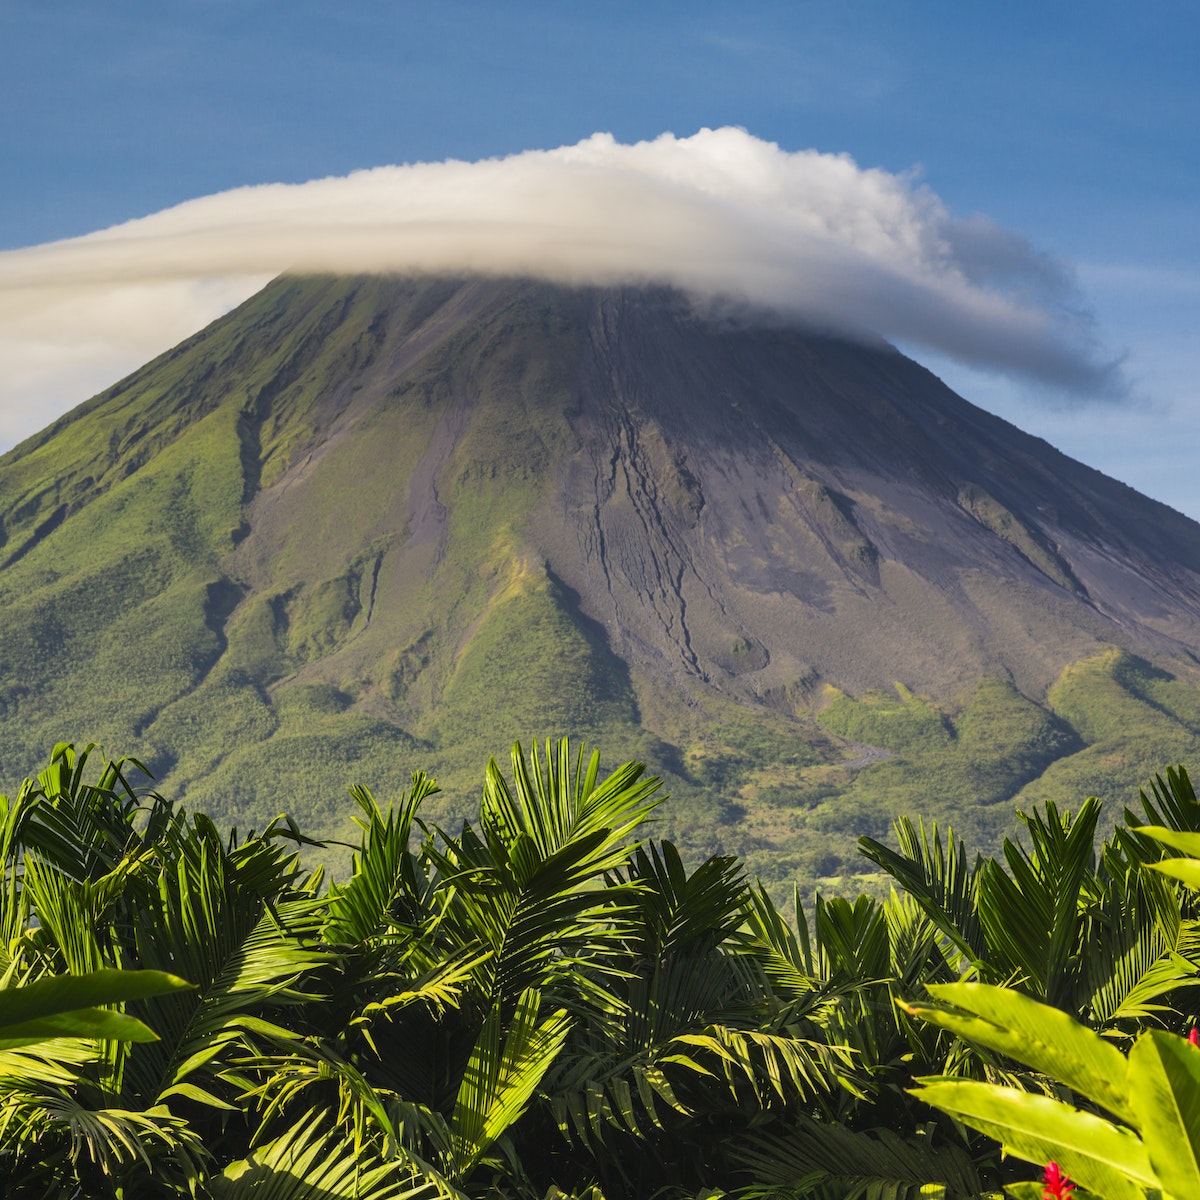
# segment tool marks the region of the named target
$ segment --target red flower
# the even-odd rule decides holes
[[[1192,1027],[1188,1035],[1188,1042],[1193,1046],[1200,1047],[1200,1031],[1198,1031],[1197,1027]]]
[[[1043,1194],[1043,1200],[1069,1200],[1075,1185],[1066,1174],[1062,1172],[1058,1164],[1051,1160],[1045,1167],[1043,1178],[1044,1187]]]

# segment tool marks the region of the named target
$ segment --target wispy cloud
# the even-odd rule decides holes
[[[737,129],[726,128],[626,145],[599,133],[574,146],[480,161],[391,166],[302,184],[242,188],[197,200],[85,237],[0,254],[0,440],[13,441],[197,329],[280,272],[471,272],[532,275],[566,283],[664,282],[703,297],[726,297],[852,336],[882,335],[952,356],[960,362],[1029,378],[1081,396],[1114,397],[1125,387],[1119,369],[1103,351],[1066,267],[982,216],[959,218],[914,177],[858,167],[848,156],[786,151]]]

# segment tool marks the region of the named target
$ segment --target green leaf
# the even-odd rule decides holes
[[[156,971],[126,971],[103,969],[89,974],[44,978],[20,987],[0,990],[0,1023],[6,1024],[75,1009],[137,1000],[167,993],[192,989],[193,985],[175,976]]]
[[[1147,864],[1151,868],[1178,879],[1191,889],[1200,890],[1200,861],[1188,858],[1180,859],[1167,859]]]
[[[1094,837],[1101,804],[1094,796],[1085,801],[1073,818],[1048,801],[1043,812],[1020,813],[1033,847],[1030,853],[1018,841],[1004,840],[1004,863],[992,858],[983,863],[978,874],[978,913],[990,949],[985,961],[993,971],[1018,973],[1026,979],[1029,989],[1050,1002],[1067,1004],[1070,1000],[1081,918],[1080,894],[1094,875]]]
[[[157,1036],[151,1029],[138,1019],[111,1010],[91,1008],[74,1010],[48,1017],[36,1019],[0,1028],[0,1049],[7,1050],[43,1043],[58,1038],[105,1039],[128,1042],[149,1042],[157,1040]]]
[[[944,847],[936,822],[927,830],[923,821],[916,827],[909,818],[901,817],[894,824],[899,853],[869,837],[859,838],[859,849],[865,857],[876,863],[896,879],[905,893],[912,897],[936,926],[968,961],[979,961],[984,941],[979,919],[977,890],[981,859],[970,864],[964,843],[954,838],[952,831],[947,831]]]
[[[1129,1055],[1129,1088],[1132,1102],[1138,1114],[1143,1137],[1152,1166],[1159,1176],[1164,1192],[1179,1199],[1200,1196],[1200,1051],[1181,1038],[1161,1031],[1151,1031],[1138,1039]]]
[[[500,1005],[494,1006],[484,1023],[462,1079],[451,1122],[457,1171],[463,1178],[485,1152],[521,1115],[539,1083],[562,1047],[571,1026],[565,1010],[558,1010],[545,1020],[538,1020],[539,993],[531,988],[521,995],[506,1035],[501,1038]]]
[[[905,1011],[955,1033],[968,1040],[1004,1054],[1071,1087],[1122,1120],[1136,1127],[1137,1121],[1123,1087],[1126,1070],[1126,1058],[1106,1040],[1064,1012],[1009,989],[979,983],[929,984],[928,991],[938,1000],[954,1006],[952,1010],[922,1003],[900,1004]]]
[[[45,978],[21,987],[0,990],[0,1049],[10,1049],[60,1037],[106,1038],[123,1041],[154,1041],[157,1037],[144,1023],[124,1014],[103,1009],[99,1005],[120,1003],[189,989],[193,986],[172,975],[155,971],[123,971],[104,969],[86,974]]]
[[[1038,1165],[1056,1160],[1075,1181],[1108,1200],[1145,1200],[1143,1189],[1160,1186],[1142,1142],[1129,1130],[1051,1098],[991,1084],[958,1080],[922,1080],[923,1086],[911,1091],[916,1097],[1002,1143],[1007,1152]]]
[[[797,1195],[831,1197],[841,1200],[923,1200],[927,1197],[982,1200],[982,1185],[966,1148],[953,1143],[939,1145],[927,1130],[905,1138],[886,1128],[859,1132],[836,1123],[797,1117],[782,1130],[753,1135],[734,1149],[736,1165],[749,1172],[755,1183],[744,1195],[755,1200]],[[812,1190],[801,1190],[800,1181]]]
[[[277,1139],[256,1148],[248,1158],[229,1164],[221,1175],[206,1182],[214,1200],[241,1200],[242,1196],[256,1200],[433,1200],[439,1198],[458,1200],[462,1196],[422,1163],[406,1156],[400,1161],[381,1162],[371,1154],[357,1154],[352,1142],[346,1139],[339,1128],[329,1129],[329,1114],[314,1109]]]
[[[1191,857],[1200,858],[1200,833],[1179,831],[1160,826],[1141,826],[1133,828],[1132,832],[1157,840]]]
[[[362,841],[353,861],[353,871],[347,881],[330,889],[326,936],[328,942],[363,945],[388,930],[394,909],[414,904],[420,891],[415,869],[415,860],[409,845],[418,810],[425,799],[438,792],[437,784],[422,772],[413,773],[411,789],[383,811],[368,788],[357,786],[349,790],[365,817],[355,819],[363,831]]]
[[[219,1098],[199,1087],[185,1082],[165,1090],[156,1098],[160,1104],[172,1096],[178,1095],[205,1105],[211,1107],[233,1112],[241,1112],[238,1107]]]

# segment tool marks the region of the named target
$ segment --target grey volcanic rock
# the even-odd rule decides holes
[[[586,293],[587,337],[578,361],[571,426],[581,444],[558,468],[559,487],[531,527],[530,536],[626,658],[760,698],[813,676],[855,690],[895,679],[946,698],[983,674],[1007,674],[1030,694],[1041,694],[1062,668],[1102,641],[1191,661],[1200,647],[1200,526],[963,401],[928,372],[890,348],[847,344],[788,329],[742,327],[705,321],[677,295],[631,290]]]

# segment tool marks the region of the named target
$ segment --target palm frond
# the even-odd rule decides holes
[[[960,1145],[936,1143],[931,1126],[906,1139],[888,1128],[859,1132],[834,1124],[820,1124],[801,1117],[786,1134],[750,1138],[735,1153],[735,1162],[753,1173],[757,1183],[736,1193],[740,1200],[916,1200],[936,1194],[944,1200],[974,1200],[983,1196],[983,1186],[971,1158]]]
[[[111,872],[124,857],[145,845],[134,824],[144,804],[126,777],[130,766],[149,778],[149,772],[134,758],[124,758],[107,762],[95,783],[84,782],[84,774],[94,746],[89,745],[79,752],[71,743],[56,744],[49,765],[37,776],[37,789],[30,794],[31,807],[21,832],[21,842],[59,870],[79,880],[93,879]]]
[[[1134,869],[1118,885],[1107,886],[1098,902],[1090,907],[1083,937],[1087,951],[1082,960],[1082,998],[1091,1021],[1106,1027],[1136,1021],[1154,1020],[1171,1009],[1165,1001],[1180,988],[1200,983],[1195,964],[1180,953],[1182,922],[1178,894],[1174,885],[1156,872]]]
[[[376,1155],[357,1153],[337,1128],[330,1130],[325,1112],[316,1110],[288,1129],[283,1135],[257,1148],[249,1156],[226,1167],[222,1174],[206,1184],[213,1200],[367,1200],[466,1200],[466,1196],[444,1180],[431,1167],[408,1156],[401,1160],[384,1161]]]
[[[984,958],[985,948],[977,910],[977,882],[982,859],[977,854],[973,863],[969,863],[964,843],[954,838],[953,831],[948,829],[944,843],[935,822],[927,830],[923,821],[916,827],[908,817],[900,817],[894,826],[899,848],[898,852],[869,837],[859,838],[860,851],[894,878],[905,893],[913,897],[941,932],[969,963]]]
[[[464,991],[476,978],[478,967],[491,956],[493,951],[469,947],[455,953],[413,978],[388,973],[375,975],[372,981],[372,991],[379,995],[379,999],[368,1001],[348,1023],[348,1027],[361,1028],[369,1040],[369,1028],[373,1021],[381,1017],[393,1020],[402,1009],[415,1005],[423,1005],[435,1013],[442,1013],[459,1005]]]
[[[393,1122],[390,1105],[395,1098],[376,1089],[357,1068],[327,1044],[298,1040],[291,1043],[287,1054],[250,1056],[236,1061],[225,1073],[226,1078],[243,1084],[238,1103],[251,1102],[257,1105],[260,1135],[281,1114],[286,1117],[303,1099],[305,1108],[312,1109],[333,1094],[336,1098],[336,1106],[326,1105],[327,1110],[336,1113],[330,1118],[349,1137],[358,1153],[369,1142],[383,1141],[386,1153],[391,1153],[404,1142]]]
[[[672,1113],[687,1119],[695,1117],[695,1111],[680,1100],[662,1066],[646,1054],[617,1059],[590,1058],[574,1053],[566,1070],[557,1074],[550,1088],[549,1108],[559,1131],[570,1144],[578,1143],[593,1152],[602,1152],[608,1135],[617,1130],[639,1139],[647,1139],[666,1128],[665,1118]]]
[[[891,958],[887,922],[881,905],[870,897],[861,895],[852,902],[840,897],[831,898],[817,897],[815,916],[816,937],[826,974],[832,979],[841,974],[861,981],[885,979],[889,974]]]
[[[350,792],[365,816],[356,819],[363,831],[362,843],[353,858],[350,879],[331,889],[325,936],[329,942],[361,946],[388,929],[398,918],[414,924],[424,915],[423,895],[428,883],[418,877],[417,859],[409,847],[418,809],[424,800],[439,791],[432,779],[420,772],[413,774],[411,788],[384,812],[368,789],[354,786]]]
[[[727,939],[745,920],[746,885],[740,862],[732,856],[711,856],[689,874],[676,847],[670,841],[635,849],[627,878],[636,890],[632,937],[634,952],[640,957],[651,959],[708,952]]]
[[[545,860],[569,844],[599,834],[605,835],[596,848],[612,853],[645,820],[657,803],[651,798],[660,785],[656,778],[643,779],[645,768],[641,763],[627,763],[598,784],[599,754],[593,751],[585,767],[582,747],[572,768],[569,740],[563,737],[554,745],[548,738],[543,756],[539,756],[536,744],[531,759],[527,760],[519,742],[514,745],[511,758],[516,791],[511,791],[493,760],[488,764],[480,813],[482,827],[505,844],[516,843],[521,834],[529,839],[538,859]],[[597,860],[592,870],[599,872],[619,865],[622,856],[617,852],[610,863]]]
[[[746,925],[749,936],[743,943],[744,950],[758,959],[766,977],[776,991],[794,1001],[809,997],[818,992],[819,982],[810,942],[807,919],[802,909],[796,908],[796,930],[788,923],[764,886],[759,882],[746,887]],[[803,930],[802,938],[798,930],[802,924]]]
[[[291,869],[272,846],[252,840],[228,851],[204,822],[196,822],[174,859],[164,862],[157,878],[158,920],[137,926],[134,937],[138,958],[144,965],[183,976],[196,984],[196,992],[156,1000],[151,1014],[135,1006],[137,1015],[152,1022],[162,1041],[132,1050],[125,1066],[126,1087],[150,1104],[186,1084],[208,1091],[222,1057],[240,1048],[254,1049],[245,1039],[253,1033],[276,1043],[296,1036],[260,1015],[265,1005],[304,1000],[296,985],[308,974],[332,961],[333,954],[318,941],[324,915],[324,900],[301,894],[295,899],[278,900],[261,891],[289,878]]]
[[[521,995],[506,1032],[501,1029],[502,1012],[499,1003],[494,1005],[483,1025],[466,1068],[450,1122],[454,1176],[464,1180],[486,1152],[519,1119],[550,1066],[561,1050],[571,1026],[567,1012],[561,1009],[544,1018],[539,1016],[540,994],[530,988]]]
[[[1074,984],[1073,974],[1078,965],[1081,895],[1095,864],[1094,841],[1101,802],[1090,797],[1074,817],[1048,802],[1043,813],[1020,814],[1030,835],[1033,847],[1029,852],[1011,839],[1004,842],[1004,854],[1010,873],[989,859],[980,873],[978,889],[979,914],[986,936],[994,970],[1019,972],[1034,993],[1054,1004],[1071,1003]]]
[[[163,1109],[140,1111],[106,1107],[91,1108],[63,1089],[14,1088],[0,1095],[0,1148],[19,1160],[44,1155],[57,1145],[76,1180],[86,1179],[89,1170],[113,1180],[140,1173],[147,1183],[152,1177],[161,1187],[184,1193],[207,1169],[211,1158],[201,1138],[186,1122]]]
[[[883,907],[890,951],[889,974],[901,991],[910,992],[933,980],[957,978],[957,973],[952,970],[944,953],[937,925],[914,897],[893,892]]]
[[[489,1001],[497,995],[509,1006],[530,986],[574,998],[571,976],[580,969],[607,970],[608,949],[619,941],[632,890],[619,885],[597,886],[629,860],[627,836],[649,814],[657,781],[641,782],[641,764],[628,764],[597,784],[598,760],[594,754],[584,770],[581,755],[572,772],[566,740],[554,750],[548,745],[544,761],[535,754],[530,767],[518,743],[513,752],[516,789],[511,791],[493,761],[489,765],[481,808],[481,836],[468,826],[456,840],[443,834],[443,847],[425,846],[423,854],[438,873],[445,905],[445,930],[460,947],[480,941],[494,952],[477,970],[478,988]]]
[[[1166,768],[1165,775],[1156,775],[1150,782],[1150,796],[1143,790],[1138,793],[1142,812],[1138,814],[1127,808],[1124,814],[1126,824],[1131,828],[1142,825],[1162,826],[1177,832],[1200,832],[1200,804],[1187,770],[1181,765]]]
[[[768,1107],[775,1101],[786,1103],[810,1099],[837,1086],[839,1076],[845,1074],[851,1066],[851,1057],[843,1048],[812,1040],[759,1030],[710,1025],[702,1030],[674,1037],[660,1061],[663,1065],[724,1081],[733,1102],[744,1102],[748,1093],[759,1107]]]

